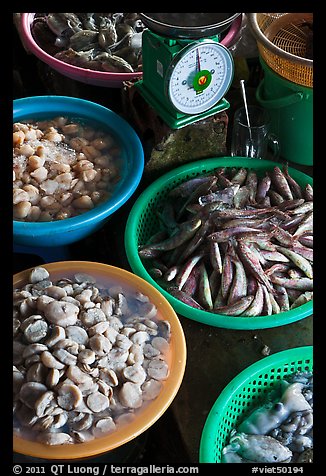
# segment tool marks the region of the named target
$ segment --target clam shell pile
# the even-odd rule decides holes
[[[121,147],[111,133],[98,126],[86,124],[84,120],[62,116],[57,116],[52,119],[41,121],[32,120],[13,123],[13,216],[15,220],[37,222],[60,220],[79,215],[93,208],[111,197],[117,184],[121,180],[122,154]]]
[[[109,433],[133,420],[140,410],[159,395],[169,374],[170,322],[158,318],[156,307],[147,296],[136,290],[125,290],[115,282],[106,289],[97,285],[94,277],[83,273],[77,273],[70,279],[64,277],[53,282],[46,268],[38,267],[30,271],[28,283],[13,291],[13,364],[14,430],[16,434],[50,445],[85,442]]]

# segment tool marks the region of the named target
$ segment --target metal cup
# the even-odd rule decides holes
[[[231,146],[231,156],[239,156],[244,157],[276,160],[279,156],[279,141],[275,134],[270,131],[271,119],[269,112],[265,109],[259,106],[249,104],[248,108],[249,126],[245,107],[241,107],[235,111],[233,123]]]

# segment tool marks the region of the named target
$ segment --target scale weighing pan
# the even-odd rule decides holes
[[[218,35],[227,29],[241,13],[139,13],[141,19],[145,25],[155,33],[164,36],[171,38],[188,39],[197,39],[215,35]]]

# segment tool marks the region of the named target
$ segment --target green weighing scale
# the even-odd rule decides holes
[[[143,31],[142,40],[143,78],[135,84],[141,94],[148,103],[166,123],[173,129],[178,129],[225,110],[231,106],[224,96],[232,83],[234,68],[232,55],[226,47],[219,43],[221,33],[228,28],[231,24],[241,13],[139,13],[141,19],[147,28]]]

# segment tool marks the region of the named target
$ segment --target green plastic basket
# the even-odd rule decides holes
[[[125,230],[125,247],[127,258],[133,272],[148,281],[160,291],[168,300],[176,312],[183,316],[207,325],[223,328],[249,330],[270,328],[292,323],[313,314],[313,305],[311,301],[294,309],[281,313],[268,316],[247,317],[227,316],[193,308],[174,297],[165,290],[151,277],[140,258],[138,252],[138,247],[146,243],[150,236],[159,230],[159,220],[155,212],[166,197],[170,190],[186,180],[202,175],[208,174],[218,167],[244,167],[256,170],[258,175],[263,175],[266,170],[270,170],[275,166],[281,166],[277,162],[239,157],[220,157],[201,160],[181,166],[163,175],[149,186],[138,198],[132,208],[128,218]],[[313,183],[312,178],[298,170],[288,167],[289,172],[296,181],[302,186]]]
[[[223,390],[213,406],[206,420],[201,437],[200,445],[199,458],[199,463],[221,463],[222,448],[227,444],[231,430],[237,427],[240,423],[255,407],[259,406],[266,401],[267,395],[278,381],[291,374],[297,371],[313,371],[313,346],[306,346],[286,350],[266,357],[256,362],[237,375]]]

